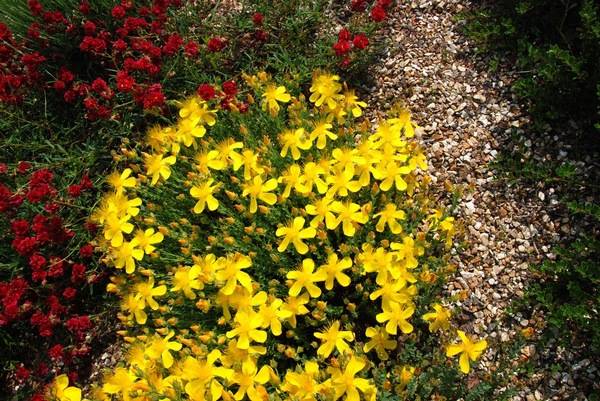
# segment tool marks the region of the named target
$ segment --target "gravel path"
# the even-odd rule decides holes
[[[464,248],[454,256],[458,273],[447,289],[451,295],[467,289],[469,297],[458,305],[466,312],[459,318],[469,330],[492,339],[492,343],[511,341],[520,330],[527,328],[537,329],[543,326],[543,316],[528,319],[518,316],[506,317],[506,309],[515,298],[522,296],[530,278],[529,264],[553,257],[551,246],[563,236],[571,233],[569,222],[552,218],[554,205],[559,204],[550,190],[513,186],[496,178],[490,165],[498,156],[511,131],[527,125],[528,119],[520,106],[512,97],[509,88],[515,72],[503,71],[493,75],[487,72],[485,61],[474,56],[473,47],[460,31],[461,23],[458,14],[470,6],[469,2],[454,0],[422,0],[397,6],[382,33],[391,43],[383,59],[372,69],[373,86],[370,90],[369,104],[378,105],[378,110],[386,110],[398,99],[405,99],[415,121],[423,127],[422,138],[428,150],[431,171],[441,197],[448,196],[448,184],[462,193],[457,216],[463,222]],[[514,400],[567,400],[586,399],[574,386],[572,375],[577,373],[578,363],[593,375],[594,370],[564,350],[552,355],[538,355],[533,345],[522,349],[521,359],[535,358],[573,361],[575,368],[568,372],[551,374],[542,369],[524,383],[514,377],[513,383],[522,387]],[[493,371],[495,358],[493,346],[486,354],[480,367]]]

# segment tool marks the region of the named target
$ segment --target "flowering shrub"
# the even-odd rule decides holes
[[[8,376],[2,390],[6,396],[16,389],[21,396],[37,391],[40,398],[46,380],[60,372],[68,373],[72,381],[76,381],[79,369],[84,366],[91,351],[92,338],[89,334],[92,324],[89,313],[94,308],[89,303],[89,288],[102,278],[93,259],[94,248],[89,241],[94,236],[95,228],[94,224],[82,224],[81,219],[86,215],[79,208],[87,203],[94,186],[86,174],[77,182],[64,187],[58,186],[53,172],[46,167],[33,171],[31,163],[22,161],[9,171],[7,164],[0,164],[0,283],[0,328],[4,342],[1,360],[2,368]]]
[[[202,18],[209,18],[209,13],[201,3],[181,0],[157,0],[137,2],[123,0],[111,7],[103,3],[90,3],[84,0],[72,9],[48,9],[38,0],[27,1],[30,23],[24,32],[13,32],[8,25],[0,22],[0,101],[9,104],[20,104],[37,98],[42,91],[57,103],[57,110],[63,110],[67,104],[71,118],[74,109],[79,111],[89,120],[125,119],[128,111],[138,112],[135,107],[155,112],[164,112],[169,94],[190,90],[185,84],[195,79],[199,72],[216,73],[233,65],[248,51],[256,53],[253,62],[257,64],[268,57],[259,49],[271,38],[270,31],[277,32],[276,20],[282,18],[277,10],[267,18],[260,12],[251,12],[245,8],[233,17],[235,22],[223,17],[224,24],[201,23]],[[370,42],[366,33],[343,30],[331,51],[342,58],[340,64],[344,68],[359,59],[356,53],[365,52]],[[384,10],[391,5],[391,1],[378,1],[374,8]],[[306,38],[307,43],[300,43],[301,47],[311,48],[313,38]],[[236,26],[234,29],[224,30],[219,25]],[[189,33],[203,30],[202,36]],[[240,28],[236,25],[240,18],[244,22]],[[27,12],[15,6],[20,15]],[[373,17],[374,22],[383,19]]]
[[[451,306],[440,298],[440,286],[449,269],[448,252],[455,229],[453,218],[429,198],[427,163],[408,112],[399,108],[372,130],[367,121],[357,122],[366,105],[333,74],[315,73],[308,100],[292,82],[286,88],[264,73],[245,77],[247,87],[238,88],[238,95],[248,98],[248,110],[221,110],[215,101],[194,97],[181,101],[177,125],[151,128],[145,144],[122,150],[128,165],[107,177],[110,187],[93,216],[101,228],[100,244],[106,251],[106,262],[116,269],[107,289],[121,298],[120,318],[127,329],[119,332],[130,345],[126,360],[108,373],[89,395],[91,399],[249,399],[253,401],[270,398],[302,400],[375,399],[379,396],[412,392],[421,372],[433,364],[457,366],[466,374],[487,346],[485,340],[478,340],[453,327]],[[81,394],[61,375],[48,392],[60,401],[78,401]]]

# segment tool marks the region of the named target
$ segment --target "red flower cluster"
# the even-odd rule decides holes
[[[29,0],[28,4],[31,14],[37,19],[29,28],[27,37],[17,41],[8,27],[0,22],[0,63],[3,67],[0,71],[0,102],[19,103],[30,89],[51,87],[68,103],[81,103],[87,119],[94,120],[115,117],[113,109],[117,102],[126,102],[126,99],[115,99],[115,93],[132,93],[137,104],[145,108],[160,108],[164,106],[164,97],[161,86],[156,84],[162,78],[156,76],[161,73],[165,59],[177,56],[181,52],[191,58],[198,57],[200,45],[192,41],[186,43],[177,33],[165,34],[169,9],[181,6],[181,0],[153,0],[150,7],[144,6],[135,7],[131,0],[122,0],[102,17],[103,10],[92,10],[89,2],[83,1],[70,18],[57,11],[47,11],[38,0]],[[66,33],[78,47],[72,51],[80,51],[76,57],[71,57],[58,53],[41,38],[40,32],[53,33]],[[212,38],[207,47],[207,51],[220,51],[225,44],[221,38]],[[93,65],[98,75],[90,79],[87,75],[90,70],[82,67]],[[92,11],[96,13],[95,20],[87,17]],[[82,65],[68,64],[76,58]],[[26,49],[39,49],[34,52]]]
[[[26,342],[28,347],[14,347],[3,351],[3,361],[11,361],[16,367],[13,373],[15,380],[30,389],[41,391],[51,371],[73,374],[86,362],[90,350],[88,334],[92,326],[91,320],[88,314],[93,303],[89,301],[87,287],[99,281],[104,275],[95,273],[93,257],[94,247],[86,241],[90,236],[85,225],[73,224],[86,216],[74,204],[93,200],[85,195],[95,188],[87,175],[83,175],[79,182],[62,187],[58,185],[54,173],[46,168],[31,171],[32,165],[27,162],[20,162],[12,169],[0,162],[0,262],[12,268],[0,272],[0,327],[8,339],[12,336],[21,343]],[[104,84],[98,81],[91,84],[99,91],[107,90]]]
[[[366,49],[369,44],[369,38],[363,33],[352,35],[348,29],[344,28],[338,32],[338,40],[334,43],[332,47],[336,55],[343,58],[341,65],[344,67],[350,65],[352,53],[358,51]]]
[[[377,0],[370,9],[370,16],[373,21],[378,22],[382,22],[387,16],[387,11],[392,4],[392,0]],[[350,7],[352,11],[357,12],[365,12],[370,5],[371,1],[367,0],[351,0],[351,4]]]

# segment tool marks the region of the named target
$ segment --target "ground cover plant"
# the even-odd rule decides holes
[[[0,320],[2,348],[2,368],[6,385],[0,393],[7,398],[11,387],[19,388],[23,395],[32,395],[32,390],[43,385],[58,373],[68,374],[75,381],[80,373],[85,374],[85,368],[93,352],[91,348],[99,333],[93,329],[89,314],[100,312],[94,301],[103,291],[107,277],[94,258],[94,247],[90,242],[95,236],[97,227],[88,221],[88,210],[82,207],[95,192],[93,182],[84,174],[68,185],[49,168],[37,168],[27,161],[21,161],[15,167],[0,163],[0,302]],[[8,372],[14,373],[10,379],[6,377]]]
[[[32,1],[8,1],[2,4],[3,18],[0,28],[1,161],[7,164],[2,179],[10,208],[0,222],[6,228],[6,239],[22,236],[22,231],[11,233],[8,229],[15,218],[33,219],[34,213],[63,218],[67,229],[78,233],[74,238],[60,244],[60,253],[53,242],[40,247],[43,257],[60,257],[66,272],[77,259],[79,236],[93,237],[80,229],[93,227],[85,222],[86,214],[96,202],[98,193],[85,188],[81,197],[71,196],[84,172],[95,182],[119,156],[112,153],[124,137],[135,141],[149,123],[174,119],[172,101],[185,93],[197,93],[218,103],[222,109],[245,109],[246,101],[236,96],[240,69],[260,66],[272,71],[287,71],[308,78],[313,68],[320,66],[338,70],[349,76],[365,66],[376,47],[370,40],[378,24],[386,18],[391,2],[350,2],[336,6],[345,13],[342,23],[348,29],[322,30],[326,1],[282,2],[278,4],[260,1],[241,3],[241,8],[226,11],[209,2],[173,1]],[[42,304],[55,292],[69,287],[68,278],[52,283],[32,281],[29,262],[6,243],[6,266],[0,278],[3,282],[3,297],[11,315],[17,298],[25,306],[19,305],[18,320],[3,323],[2,332],[6,346],[20,351],[2,354],[3,390],[16,399],[41,396],[46,382],[54,375],[70,372],[70,382],[76,381],[78,371],[85,380],[90,359],[77,354],[74,364],[60,362],[57,356],[38,372],[32,367],[47,356],[48,341],[29,341],[27,351],[41,356],[34,361],[26,358],[26,350],[17,345],[16,338],[35,309],[30,307],[30,300],[45,313],[55,328],[60,325],[55,312],[63,311],[56,302],[52,311]],[[27,175],[18,172],[30,163],[38,170],[60,173],[55,196],[61,206],[47,211],[25,201],[21,209],[10,203],[25,193]],[[93,325],[103,322],[112,305],[100,291],[80,288],[68,311],[88,312]],[[29,280],[19,295],[9,288],[20,273]],[[69,361],[76,345],[66,340],[65,347]],[[91,271],[95,270],[98,260],[97,254],[89,260]],[[102,347],[86,340],[95,353]],[[53,332],[57,340],[63,336]]]
[[[124,150],[124,165],[106,180],[110,187],[93,216],[102,229],[101,245],[107,253],[106,263],[116,269],[108,289],[121,299],[121,319],[127,328],[120,333],[130,345],[126,360],[107,373],[103,382],[90,391],[91,399],[146,397],[162,399],[263,399],[268,394],[295,399],[369,399],[416,394],[420,373],[427,377],[429,396],[439,396],[442,389],[430,384],[431,371],[443,364],[448,372],[442,386],[447,396],[465,391],[458,370],[466,374],[488,345],[452,325],[452,307],[439,296],[444,276],[449,273],[448,258],[454,232],[454,218],[428,198],[427,162],[414,135],[414,126],[407,111],[400,109],[374,127],[353,122],[366,106],[331,73],[316,72],[306,98],[295,82],[278,82],[265,73],[245,77],[246,84],[238,94],[250,99],[247,111],[218,110],[216,104],[196,96],[181,101],[177,125],[150,128],[145,143]],[[80,399],[80,392],[62,375],[49,390],[60,400]]]

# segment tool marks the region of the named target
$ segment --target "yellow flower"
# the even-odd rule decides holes
[[[383,232],[386,224],[389,226],[390,230],[393,234],[398,234],[402,232],[402,227],[397,220],[404,220],[406,216],[405,212],[401,210],[397,210],[396,205],[392,203],[388,203],[382,211],[374,215],[374,217],[379,217],[378,224],[377,222],[376,229],[379,232]]]
[[[356,118],[360,117],[362,114],[362,108],[367,107],[367,104],[359,99],[356,95],[354,90],[346,90],[343,95],[344,99],[344,104],[345,108],[351,111],[353,116]]]
[[[204,287],[204,283],[199,279],[200,273],[200,266],[189,267],[183,266],[176,270],[172,280],[173,286],[170,290],[172,292],[182,291],[187,298],[192,300],[196,298],[196,293],[192,290],[202,290]]]
[[[144,312],[145,304],[144,300],[138,295],[131,293],[126,295],[121,304],[121,309],[124,311],[129,312],[128,317],[130,319],[135,318],[135,320],[138,324],[143,325],[147,322],[147,314]]]
[[[298,189],[300,183],[301,175],[301,171],[300,167],[296,164],[292,164],[286,169],[278,179],[278,183],[285,183],[286,185],[282,194],[282,198],[287,199],[290,195],[292,188]]]
[[[275,85],[271,84],[266,87],[265,92],[261,95],[264,99],[262,106],[262,110],[264,111],[268,110],[271,115],[277,115],[280,109],[278,102],[284,103],[288,103],[290,101],[291,97],[284,86],[280,86],[276,87]]]
[[[289,296],[286,300],[281,309],[281,317],[289,321],[290,325],[294,328],[296,327],[297,323],[296,317],[298,316],[307,314],[309,311],[305,305],[309,302],[310,298],[308,293],[304,293],[299,296]]]
[[[379,186],[382,191],[388,191],[394,184],[398,191],[405,191],[407,188],[407,183],[402,177],[402,175],[406,175],[412,170],[407,166],[399,166],[396,162],[391,161],[386,163],[380,163],[373,171],[373,175],[376,179],[381,181]]]
[[[318,149],[324,149],[326,145],[327,139],[328,138],[332,140],[335,140],[339,137],[334,133],[329,130],[334,126],[326,121],[321,121],[316,124],[314,128],[311,132],[309,137],[311,141],[317,140],[316,145]]]
[[[178,142],[183,143],[185,147],[190,147],[192,145],[196,146],[196,138],[202,138],[206,134],[206,130],[204,126],[200,125],[200,120],[197,118],[185,118],[178,121],[176,131],[176,135]]]
[[[126,215],[121,217],[114,213],[110,213],[106,218],[104,226],[104,238],[111,241],[111,247],[118,247],[122,246],[124,240],[123,233],[127,233],[128,234],[132,232],[134,227],[133,224],[129,223],[130,215]]]
[[[242,142],[237,142],[231,138],[227,138],[216,145],[216,150],[218,154],[218,160],[222,161],[226,165],[233,161],[233,160],[237,158],[241,158],[241,155],[235,150],[240,149],[244,146]]]
[[[63,374],[56,377],[50,389],[50,394],[54,397],[59,401],[81,401],[81,390],[78,388],[73,386],[69,386],[69,380],[67,374]]]
[[[424,249],[422,246],[416,245],[414,239],[409,236],[404,236],[401,243],[392,242],[390,245],[391,249],[397,251],[396,253],[399,259],[402,259],[405,264],[407,268],[411,269],[418,266],[418,260],[415,258],[424,254]]]
[[[321,291],[319,287],[314,284],[314,283],[326,280],[324,272],[314,272],[315,265],[312,259],[307,258],[303,260],[302,265],[298,270],[288,272],[286,276],[289,279],[294,281],[289,290],[289,295],[294,296],[298,296],[303,288],[306,289],[311,297],[316,298],[321,295]]]
[[[327,183],[321,177],[326,173],[323,167],[313,162],[310,162],[305,164],[303,172],[299,178],[299,182],[296,188],[300,193],[307,195],[311,193],[313,186],[316,186],[319,194],[324,194],[327,190]]]
[[[137,378],[132,372],[125,368],[121,367],[117,367],[114,371],[114,373],[104,379],[103,391],[108,394],[120,394],[124,401],[128,401],[131,400],[130,393],[134,388]]]
[[[216,274],[216,279],[226,284],[221,288],[221,292],[226,295],[231,295],[234,291],[238,282],[249,291],[252,292],[252,280],[249,274],[241,270],[251,266],[252,262],[249,257],[241,254],[237,254],[222,260],[223,262],[219,268],[221,269]]]
[[[356,230],[355,224],[365,224],[368,220],[368,216],[364,214],[360,206],[350,201],[344,203],[337,201],[332,203],[330,210],[338,214],[334,222],[327,222],[327,228],[331,230],[335,229],[341,222],[344,235],[352,237],[355,234]]]
[[[397,328],[399,328],[403,333],[408,334],[413,331],[413,326],[406,320],[414,314],[415,309],[412,304],[402,305],[395,303],[390,303],[389,309],[385,309],[375,317],[378,323],[383,323],[387,321],[385,328],[388,333],[393,335],[397,335]]]
[[[346,287],[350,285],[351,281],[350,277],[343,272],[353,266],[351,258],[346,257],[341,260],[339,260],[336,253],[331,253],[328,257],[326,264],[320,266],[317,272],[318,273],[322,271],[326,277],[325,282],[325,288],[332,291],[335,279],[342,287]]]
[[[256,213],[258,207],[257,200],[260,200],[269,205],[274,205],[277,200],[277,196],[270,192],[277,188],[277,180],[273,178],[266,181],[265,182],[259,174],[250,181],[243,184],[243,188],[242,197],[250,196],[250,213]]]
[[[258,155],[252,149],[248,149],[243,151],[241,155],[238,153],[232,153],[231,156],[233,163],[233,168],[236,172],[243,164],[244,168],[244,180],[250,180],[253,175],[259,175],[264,173],[264,168],[260,165]]]
[[[148,278],[148,282],[140,282],[135,285],[135,289],[137,293],[143,301],[149,305],[151,309],[156,310],[159,308],[158,303],[154,300],[153,296],[162,296],[166,294],[166,285],[161,285],[157,287],[154,287],[154,278],[155,277],[151,276]]]
[[[476,361],[487,347],[487,341],[485,340],[476,341],[470,338],[462,330],[457,330],[457,333],[462,343],[448,345],[446,352],[447,357],[451,357],[460,354],[459,361],[459,365],[462,372],[466,374],[470,372],[470,361]]]
[[[354,341],[354,334],[350,331],[340,331],[340,321],[334,321],[330,326],[321,332],[314,333],[315,337],[321,340],[322,343],[316,353],[323,358],[328,358],[335,348],[341,354],[347,351],[350,351],[350,348],[346,341]]]
[[[219,205],[219,202],[213,195],[219,186],[219,184],[213,186],[214,180],[210,178],[203,183],[199,185],[195,185],[190,188],[190,193],[193,198],[198,199],[196,204],[193,209],[194,213],[198,214],[203,212],[206,206],[211,212],[217,209]]]
[[[343,372],[336,368],[329,369],[332,371],[331,384],[335,392],[334,399],[337,399],[344,395],[346,395],[345,401],[360,401],[360,396],[358,390],[360,390],[363,394],[372,393],[375,395],[375,388],[367,379],[355,377],[357,373],[363,369],[366,365],[365,361],[356,357],[353,355],[347,364]]]
[[[176,157],[172,155],[167,157],[163,157],[163,154],[157,154],[155,155],[146,155],[145,159],[145,163],[147,174],[152,177],[151,185],[155,185],[161,176],[165,181],[169,178],[171,174],[171,170],[169,166],[173,165],[176,161]]]
[[[331,185],[328,190],[326,196],[332,198],[337,195],[343,197],[348,196],[348,191],[355,192],[359,191],[361,188],[361,184],[357,181],[351,179],[354,177],[354,168],[345,168],[343,169],[336,169],[333,174],[330,174],[327,178],[327,183]]]
[[[195,155],[194,159],[196,163],[196,167],[201,174],[208,175],[210,172],[209,168],[217,171],[222,170],[226,168],[227,164],[220,156],[217,150],[204,150],[199,152]]]
[[[316,230],[312,227],[304,228],[305,219],[302,217],[297,217],[286,227],[279,227],[276,232],[276,237],[285,236],[278,247],[278,252],[284,252],[290,243],[293,244],[297,252],[303,255],[307,253],[309,248],[302,240],[305,239],[314,238],[316,234]]]
[[[285,376],[285,381],[279,388],[292,396],[291,399],[306,401],[317,401],[317,396],[321,391],[322,387],[317,380],[317,376],[319,373],[319,368],[317,363],[313,361],[307,361],[303,370],[297,371],[296,372],[288,371]]]
[[[232,382],[240,385],[237,391],[234,395],[234,400],[241,401],[247,395],[251,401],[263,401],[267,393],[262,385],[266,384],[269,380],[271,375],[270,369],[267,365],[263,366],[258,371],[256,364],[251,360],[247,360],[242,363],[241,370],[234,373],[232,377]],[[260,388],[263,392],[258,392]]]
[[[306,138],[305,132],[303,128],[296,129],[291,129],[285,130],[279,135],[279,139],[282,146],[280,153],[280,157],[286,157],[289,149],[291,153],[293,160],[297,160],[301,157],[300,149],[307,150],[311,148],[311,144],[310,140]]]
[[[269,303],[270,304],[264,303],[260,305],[258,313],[262,320],[261,328],[270,328],[273,335],[278,336],[282,333],[282,327],[281,323],[280,318],[283,318],[284,314],[281,310],[283,303],[282,299],[276,298]]]
[[[311,95],[309,99],[311,102],[315,103],[315,106],[320,107],[325,103],[330,110],[336,109],[339,97],[339,93],[342,88],[338,81],[341,78],[337,75],[322,73],[314,76],[310,89]]]
[[[165,236],[160,232],[155,232],[153,228],[149,228],[145,230],[138,230],[136,233],[134,238],[136,239],[140,248],[142,248],[145,254],[151,254],[156,248],[152,245],[162,242]]]
[[[449,320],[452,313],[439,304],[434,304],[433,308],[436,312],[430,312],[423,315],[423,319],[429,322],[429,328],[430,332],[434,332],[440,330],[447,330],[449,327]]]
[[[389,355],[386,350],[392,350],[396,348],[397,344],[396,340],[389,339],[389,335],[387,331],[382,327],[368,327],[365,334],[370,340],[364,345],[363,350],[366,353],[375,348],[377,355],[380,360],[385,360],[389,359]]]
[[[119,248],[113,250],[113,255],[114,263],[116,268],[120,269],[124,267],[127,274],[132,274],[135,270],[135,260],[140,261],[143,259],[144,252],[139,246],[138,240],[134,237],[131,241],[127,242],[123,242]]]
[[[221,358],[221,352],[215,348],[207,355],[205,360],[200,359],[188,356],[183,363],[183,371],[182,376],[187,382],[184,389],[191,399],[204,399],[204,395],[207,389],[209,390],[213,400],[218,400],[221,396],[223,389],[222,385],[214,379],[218,377],[230,380],[233,374],[233,370],[220,366],[215,366],[215,362]]]
[[[396,387],[396,391],[402,391],[408,384],[412,379],[414,377],[415,367],[409,366],[403,366],[400,372],[399,377],[399,385]]]
[[[178,351],[182,349],[182,344],[176,341],[168,341],[175,335],[174,331],[170,331],[164,338],[162,337],[156,336],[151,340],[150,345],[146,348],[145,352],[150,358],[155,359],[161,358],[162,363],[165,368],[169,368],[173,365],[174,359],[170,351]]]
[[[267,338],[267,332],[263,330],[259,330],[262,324],[262,320],[260,315],[250,310],[249,312],[242,311],[238,311],[234,319],[235,324],[234,328],[226,333],[227,338],[232,338],[237,337],[237,347],[241,349],[248,349],[250,345],[250,339],[259,343],[264,343]]]
[[[307,214],[315,216],[311,221],[310,224],[311,227],[318,227],[319,224],[324,221],[331,226],[336,226],[336,218],[331,209],[332,199],[327,197],[323,197],[325,198],[318,199],[311,204],[306,205],[305,209]]]
[[[414,286],[406,287],[406,281],[396,280],[386,280],[381,284],[379,289],[370,293],[370,299],[374,300],[381,296],[382,298],[382,307],[385,311],[391,309],[391,304],[404,304],[408,303],[412,300],[412,296],[416,294],[416,287]]]
[[[129,168],[125,168],[121,174],[117,171],[114,172],[107,177],[107,183],[113,187],[117,193],[122,193],[125,188],[134,188],[136,185],[136,181],[135,177],[130,177],[132,170]]]
[[[393,127],[394,131],[395,130],[401,131],[405,137],[410,138],[414,136],[414,127],[411,121],[410,116],[410,112],[404,108],[399,114],[397,118],[390,119],[389,122]]]

